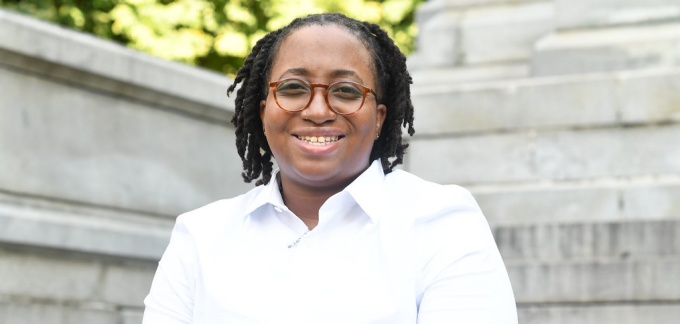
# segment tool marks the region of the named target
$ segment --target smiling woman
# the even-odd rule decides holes
[[[357,21],[338,14],[320,14],[294,20],[291,24],[266,36],[256,44],[228,92],[243,83],[236,96],[236,112],[232,121],[236,127],[238,153],[244,162],[244,181],[258,180],[256,188],[239,197],[219,201],[179,217],[169,245],[161,261],[146,303],[144,323],[452,323],[517,323],[513,296],[507,274],[485,219],[471,195],[464,188],[429,183],[394,167],[401,163],[407,145],[402,143],[402,125],[413,135],[413,108],[410,98],[410,80],[403,55],[379,26]],[[272,170],[272,155],[280,168]]]
[[[318,221],[318,210],[327,199],[343,189],[367,169],[370,163],[369,156],[385,119],[387,109],[372,93],[366,101],[366,94],[374,92],[368,87],[375,88],[377,79],[368,62],[372,62],[370,52],[356,37],[343,28],[332,25],[313,25],[298,30],[281,42],[269,74],[272,80],[290,80],[283,85],[293,83],[290,78],[297,78],[300,85],[310,82],[316,86],[308,86],[307,104],[296,109],[301,113],[289,113],[280,103],[291,104],[295,101],[279,94],[280,89],[260,102],[260,115],[269,146],[280,168],[280,181],[282,188],[283,199],[289,209],[305,222],[312,229]],[[353,100],[347,96],[352,88],[355,92]],[[324,138],[323,145],[318,145],[318,138]],[[338,139],[326,143],[325,138]],[[337,113],[346,109],[346,114]],[[340,93],[343,88],[345,94]]]

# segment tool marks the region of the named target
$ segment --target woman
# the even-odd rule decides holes
[[[401,163],[406,145],[401,142],[401,125],[413,135],[413,115],[405,57],[377,25],[356,21],[339,14],[320,14],[294,20],[288,26],[267,35],[255,45],[228,92],[242,82],[236,97],[235,125],[238,152],[244,163],[244,181],[257,180],[258,186],[240,197],[219,201],[179,217],[169,245],[159,265],[146,305],[144,323],[411,323],[517,323],[515,305],[507,274],[485,219],[471,195],[463,188],[429,183],[394,167]],[[272,155],[280,170],[272,172]]]

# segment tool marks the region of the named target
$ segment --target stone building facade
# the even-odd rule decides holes
[[[517,299],[521,323],[677,323],[680,319],[680,144],[680,3],[676,0],[565,0],[543,1],[505,0],[431,0],[424,3],[416,16],[420,30],[417,52],[409,58],[416,109],[416,130],[404,168],[431,181],[462,184],[473,192],[489,220],[506,263]],[[224,95],[230,79],[212,73],[150,57],[101,40],[0,9],[0,323],[67,323],[140,324],[143,301],[176,215],[218,199],[242,193],[253,185],[243,184],[230,121],[234,104]]]

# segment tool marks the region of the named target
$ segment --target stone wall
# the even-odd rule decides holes
[[[240,174],[240,161],[235,151],[233,129],[229,123],[234,105],[225,95],[230,80],[222,76],[183,65],[163,61],[87,35],[60,28],[31,18],[0,10],[0,279],[0,323],[116,323],[141,323],[142,299],[148,291],[157,261],[166,247],[175,216],[179,214],[220,198],[238,195],[254,185],[243,184]]]

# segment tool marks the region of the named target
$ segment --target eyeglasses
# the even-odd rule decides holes
[[[362,107],[368,93],[372,93],[377,98],[375,91],[360,84],[349,81],[343,81],[330,84],[310,83],[300,79],[291,78],[278,81],[271,82],[267,85],[273,90],[275,100],[278,106],[285,111],[294,112],[300,111],[306,109],[312,101],[315,93],[313,89],[318,87],[325,88],[324,97],[327,104],[335,113],[342,115],[350,115],[356,113]]]

